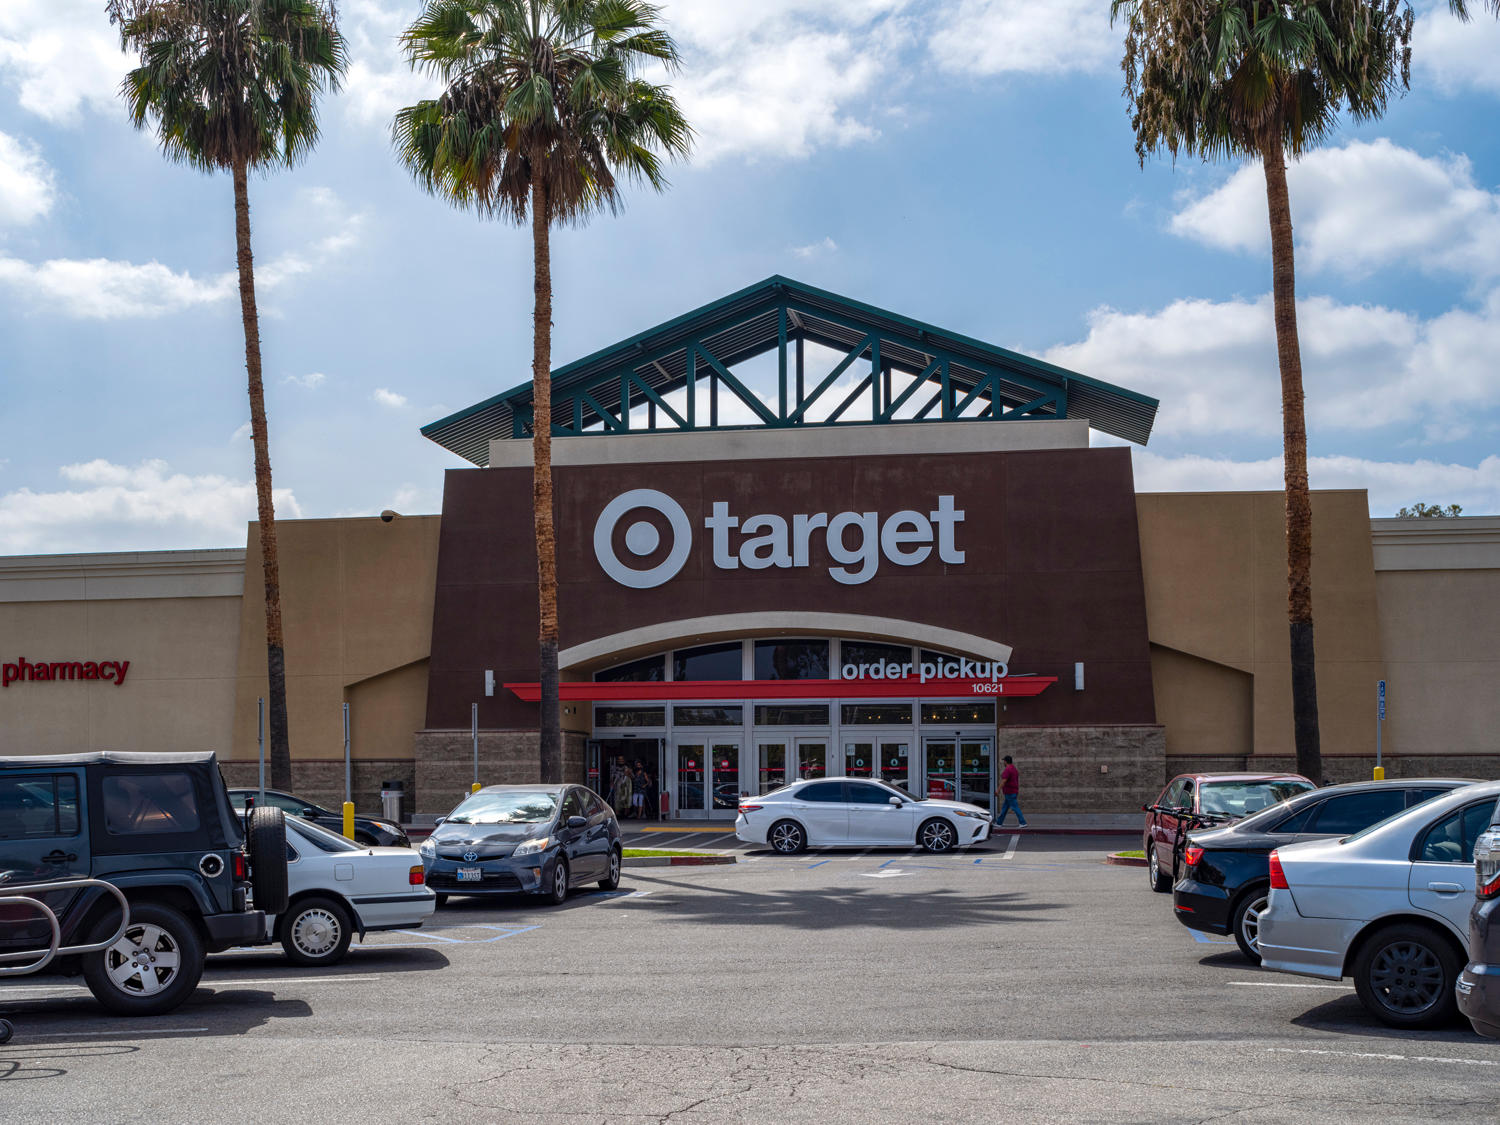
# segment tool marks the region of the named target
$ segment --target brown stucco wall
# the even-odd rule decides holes
[[[1174,493],[1137,496],[1150,639],[1155,653],[1156,690],[1168,757],[1225,757],[1239,753],[1268,758],[1293,754],[1287,626],[1283,499],[1281,493]],[[1363,491],[1321,491],[1313,493],[1313,595],[1322,753],[1331,757],[1373,753],[1373,700],[1376,681],[1384,674],[1367,495]],[[1248,715],[1244,693],[1245,676],[1250,678]]]
[[[373,760],[410,760],[413,752],[413,733],[422,727],[437,559],[438,517],[417,515],[384,522],[377,518],[281,521],[277,523],[285,638],[289,730],[294,758],[343,762],[342,703],[351,703],[351,757]],[[248,527],[245,594],[242,602],[231,758],[243,760],[256,758],[256,699],[267,695],[264,602],[257,524]]]

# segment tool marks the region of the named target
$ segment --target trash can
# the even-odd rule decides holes
[[[404,823],[404,783],[399,780],[383,780],[381,789],[382,811],[384,818],[398,824]]]

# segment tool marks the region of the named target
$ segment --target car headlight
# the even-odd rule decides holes
[[[425,858],[436,858],[437,854],[437,847],[434,841],[430,837],[421,841],[417,849],[420,855]]]
[[[542,837],[526,841],[517,847],[513,854],[518,856],[538,853],[544,851],[551,842],[550,837]]]
[[[954,809],[950,810],[960,816],[974,818],[989,819],[989,814],[981,810]]]

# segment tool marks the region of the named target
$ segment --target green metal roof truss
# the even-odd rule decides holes
[[[587,433],[664,432],[747,428],[719,424],[720,395],[730,395],[754,413],[756,425],[770,428],[949,421],[1084,418],[1095,429],[1145,445],[1159,404],[1153,398],[779,276],[775,276],[553,371],[553,433],[557,438]],[[530,381],[422,428],[423,435],[479,466],[488,464],[490,440],[529,438],[533,423],[532,385]],[[734,376],[731,367],[775,349],[778,356],[778,392],[775,402],[764,401]],[[809,377],[802,360],[806,341],[844,354],[828,374]],[[864,375],[851,390],[835,386],[850,369]],[[862,398],[869,403],[857,419],[845,417]]]

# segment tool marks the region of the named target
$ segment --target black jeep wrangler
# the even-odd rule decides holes
[[[77,755],[0,757],[0,898],[11,888],[73,878],[95,878],[116,885],[129,901],[130,919],[124,938],[100,952],[57,958],[46,972],[81,973],[94,996],[108,1009],[124,1015],[153,1015],[173,1010],[193,992],[201,977],[206,953],[267,941],[266,916],[286,909],[287,879],[284,813],[271,807],[256,809],[243,830],[213,754],[97,752]],[[102,889],[90,888],[34,893],[58,915],[64,947],[103,943],[119,929],[121,914],[117,900]],[[0,908],[0,953],[47,949],[51,928],[32,907],[4,906]]]

